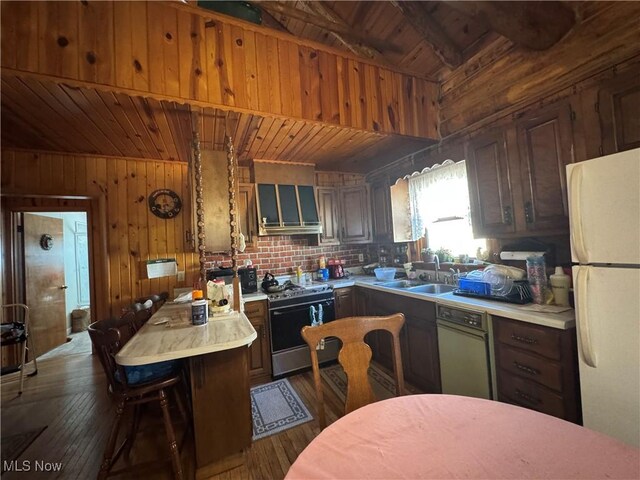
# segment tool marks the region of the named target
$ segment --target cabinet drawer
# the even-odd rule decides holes
[[[499,320],[495,322],[497,333],[497,340],[502,343],[531,351],[543,356],[556,360],[561,360],[561,332],[551,328],[528,324],[521,322],[516,322],[499,317],[493,317]]]
[[[498,363],[500,367],[510,373],[541,384],[558,391],[562,391],[562,368],[560,364],[514,349],[500,345],[498,351]]]
[[[266,310],[266,306],[264,301],[256,301],[254,302],[250,302],[245,304],[245,308],[244,312],[248,319],[252,321],[259,320],[263,321],[265,317]]]
[[[566,415],[564,401],[562,396],[534,382],[523,379],[500,370],[498,373],[498,382],[499,400],[515,404],[561,418],[565,420]]]

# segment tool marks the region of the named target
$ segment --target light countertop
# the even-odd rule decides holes
[[[529,323],[565,330],[575,326],[575,311],[571,309],[560,313],[548,313],[531,310],[533,304],[522,305],[458,296],[452,293],[436,294],[414,293],[399,289],[383,287],[375,284],[380,282],[374,276],[358,275],[353,275],[349,278],[331,280],[327,282],[335,288],[354,286],[365,287],[383,292],[396,294],[455,307],[459,307],[486,313],[490,315],[496,315]]]
[[[244,313],[234,312],[218,316],[210,317],[208,324],[201,326],[195,326],[191,324],[191,304],[175,304],[169,302],[162,306],[120,351],[115,357],[118,364],[128,366],[142,365],[206,354],[250,345],[257,337],[257,333],[247,318]],[[161,324],[156,323],[167,320]]]

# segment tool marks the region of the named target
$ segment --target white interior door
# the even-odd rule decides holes
[[[577,263],[588,264],[597,263],[630,264],[640,265],[640,148],[578,163],[567,166],[570,216],[572,260]]]
[[[575,289],[580,378],[584,426],[604,433],[640,447],[640,269],[584,266],[574,266],[573,271]]]

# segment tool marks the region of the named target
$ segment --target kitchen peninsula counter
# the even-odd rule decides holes
[[[250,345],[257,338],[257,334],[244,313],[232,312],[224,315],[211,317],[206,325],[200,326],[191,325],[191,304],[182,304],[168,303],[163,306],[121,350],[116,356],[116,361],[121,365],[129,366],[142,365],[164,361],[190,357],[217,352]]]
[[[198,326],[191,325],[191,304],[167,302],[163,305],[131,339],[116,356],[116,360],[120,365],[131,366],[153,363],[168,360],[182,359],[189,372],[188,378],[190,388],[195,442],[196,470],[196,479],[205,478],[241,465],[244,461],[243,452],[251,446],[252,432],[251,409],[249,385],[249,346],[257,337],[257,333],[244,313],[236,312],[211,317],[206,325]]]

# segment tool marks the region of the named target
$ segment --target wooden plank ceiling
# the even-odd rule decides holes
[[[281,117],[276,118],[182,105],[178,103],[85,88],[79,88],[31,77],[23,78],[3,74],[1,103],[2,113],[1,137],[3,148],[19,148],[164,160],[188,161],[191,149],[194,113],[203,149],[223,149],[225,128],[232,136],[240,164],[248,164],[251,159],[258,158],[316,164],[316,169],[366,172],[429,145],[427,140],[376,133]]]
[[[532,1],[509,2],[501,1],[420,1],[404,0],[370,1],[302,0],[253,0],[252,5],[262,11],[263,25],[287,31],[296,36],[323,43],[384,64],[403,69],[423,77],[441,80],[501,35],[517,44],[533,50],[547,49],[562,38],[575,24],[575,12],[586,2]]]

